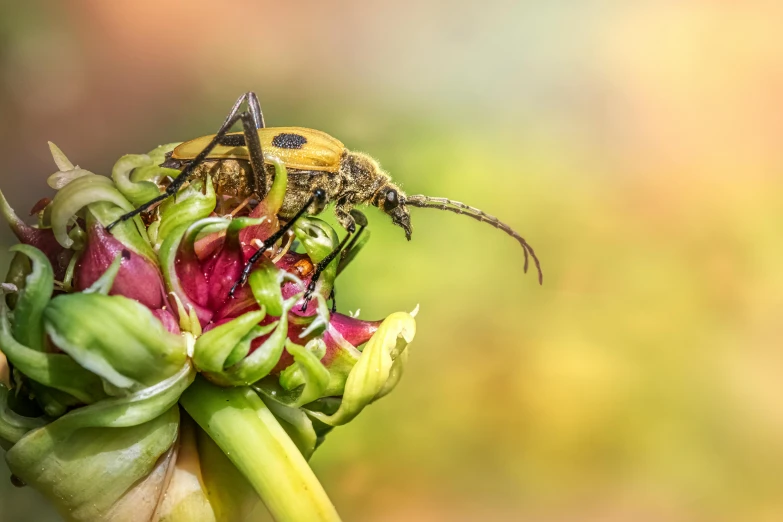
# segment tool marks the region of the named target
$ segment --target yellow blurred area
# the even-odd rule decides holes
[[[361,309],[365,319],[422,306],[408,372],[395,392],[331,435],[312,461],[345,521],[667,521],[770,522],[783,520],[783,270],[783,180],[783,43],[781,2],[701,0],[549,2],[336,2],[166,1],[46,3],[41,0],[0,6],[0,186],[20,213],[51,192],[44,182],[54,169],[45,141],[52,140],[80,166],[106,175],[120,155],[147,151],[159,144],[214,133],[239,93],[258,91],[269,124],[316,127],[377,158],[409,192],[454,198],[479,207],[513,225],[533,246],[544,264],[544,286],[522,273],[522,252],[514,241],[485,225],[448,213],[414,208],[412,243],[379,212],[369,209],[373,239],[337,283],[340,311]],[[32,491],[14,489],[0,476],[0,521],[57,520]],[[12,235],[4,228],[0,240],[10,247]]]

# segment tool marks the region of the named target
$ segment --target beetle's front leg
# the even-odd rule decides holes
[[[356,224],[355,218],[351,215],[354,205],[347,198],[343,197],[336,202],[334,209],[335,216],[339,224],[350,233],[354,232]]]
[[[313,274],[305,292],[301,309],[302,312],[306,311],[308,305],[316,288],[318,280],[325,269],[345,248],[352,236],[358,237],[368,224],[365,215],[357,210],[352,210],[348,216],[350,219],[350,227],[346,227],[348,233],[338,245],[323,259],[316,264]],[[355,242],[351,242],[348,248],[352,247]],[[359,228],[357,232],[356,228],[357,224]]]

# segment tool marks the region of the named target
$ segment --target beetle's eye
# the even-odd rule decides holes
[[[396,190],[391,190],[387,191],[385,198],[384,205],[384,210],[387,211],[391,210],[395,208],[399,205],[399,199]]]

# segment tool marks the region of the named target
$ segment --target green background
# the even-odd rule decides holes
[[[408,371],[397,391],[330,436],[312,463],[346,521],[775,521],[783,519],[783,409],[781,405],[783,310],[781,167],[783,47],[779,26],[783,8],[772,2],[485,1],[473,4],[441,1],[393,2],[96,1],[6,3],[0,7],[0,186],[20,215],[51,191],[44,182],[55,169],[45,142],[55,141],[75,164],[105,175],[119,156],[215,132],[235,98],[247,89],[258,92],[269,124],[311,126],[335,135],[350,148],[371,153],[408,192],[448,197],[480,207],[514,226],[539,252],[546,276],[543,288],[522,271],[522,251],[511,238],[465,217],[414,208],[412,243],[377,210],[368,209],[373,239],[338,283],[339,308],[373,318],[422,306]],[[0,521],[57,520],[33,491],[13,489],[0,466]],[[12,245],[11,233],[0,226],[2,246]]]

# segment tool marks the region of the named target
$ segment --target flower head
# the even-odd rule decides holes
[[[125,155],[107,178],[74,166],[57,147],[50,146],[59,171],[48,179],[56,195],[36,206],[37,226],[23,223],[0,192],[0,210],[19,240],[0,302],[0,443],[9,448],[6,457],[13,474],[48,497],[68,520],[113,519],[133,514],[134,520],[177,520],[193,510],[220,520],[233,520],[259,497],[282,519],[294,509],[328,520],[337,515],[305,462],[330,429],[350,421],[370,403],[388,393],[398,382],[416,326],[411,315],[398,312],[381,321],[365,321],[328,310],[327,304],[340,264],[353,256],[338,257],[322,272],[312,301],[302,310],[304,292],[318,263],[338,245],[337,233],[321,220],[304,217],[256,263],[245,285],[231,297],[230,291],[258,246],[281,227],[277,215],[287,191],[286,166],[275,160],[275,178],[263,201],[239,200],[216,192],[211,179],[193,180],[177,195],[144,216],[123,222],[108,232],[107,225],[160,193],[177,172],[159,166],[173,145],[162,146],[145,155]]]

